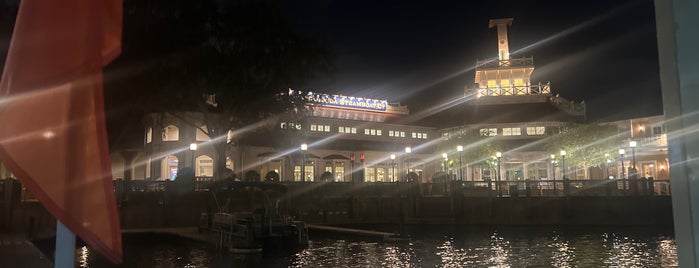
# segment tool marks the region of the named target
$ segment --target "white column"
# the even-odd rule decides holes
[[[668,140],[672,197],[673,213],[675,234],[680,267],[699,267],[699,260],[699,185],[699,173],[690,171],[699,169],[699,161],[689,159],[696,159],[699,154],[699,135],[681,135],[681,131],[694,129],[699,122],[699,105],[696,101],[699,97],[699,77],[695,74],[699,74],[699,35],[695,32],[699,27],[699,16],[695,16],[699,8],[699,3],[695,0],[655,0],[656,24],[658,43],[660,77],[662,90],[664,112],[668,131]]]

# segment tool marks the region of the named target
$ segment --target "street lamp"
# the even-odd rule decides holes
[[[622,147],[622,149],[619,149],[618,153],[620,154],[621,158],[621,164],[622,168],[621,177],[622,180],[625,179],[625,169],[624,164],[625,158],[624,160],[625,155],[625,151]],[[624,189],[626,189],[626,183],[624,180]]]
[[[405,152],[407,156],[406,162],[407,162],[407,168],[406,174],[409,174],[410,172],[410,154],[412,151],[411,147],[405,147]]]
[[[459,151],[459,180],[462,181],[463,181],[463,174],[462,161],[462,157],[463,147],[462,145],[458,145],[457,148],[458,153]]]
[[[501,161],[502,153],[498,151],[497,153],[496,151],[497,164],[496,183],[496,188],[497,194],[500,198],[501,194],[500,183],[500,175]]]
[[[305,182],[305,172],[306,156],[306,152],[308,148],[308,146],[305,142],[304,144],[301,144],[302,158],[302,162],[301,171],[300,176],[301,174],[301,181],[304,182]]]
[[[632,150],[632,158],[633,174],[630,175],[635,175],[636,171],[636,167],[635,152],[635,148],[637,147],[637,143],[635,140],[631,140],[629,143],[629,145]]]
[[[395,182],[396,180],[396,176],[395,163],[396,155],[391,153],[390,158],[392,161],[392,182]]]

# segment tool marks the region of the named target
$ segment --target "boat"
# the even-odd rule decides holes
[[[296,220],[280,209],[280,205],[286,192],[286,186],[278,183],[268,182],[254,182],[224,181],[215,183],[209,188],[215,207],[215,211],[208,211],[202,212],[199,227],[200,232],[212,235],[218,246],[239,253],[249,252],[253,253],[269,249],[292,249],[305,248],[308,244],[308,231],[304,222]]]

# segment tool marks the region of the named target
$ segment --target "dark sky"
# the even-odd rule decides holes
[[[488,20],[492,18],[514,17],[514,21],[509,33],[512,57],[533,56],[537,67],[531,81],[545,83],[550,81],[554,92],[570,100],[586,101],[589,120],[608,120],[662,114],[653,0],[538,1],[423,1],[309,0],[305,1],[281,0],[283,9],[301,31],[324,39],[333,46],[338,56],[337,71],[332,77],[317,80],[305,88],[317,91],[386,99],[407,104],[414,111],[426,108],[445,99],[463,95],[464,86],[472,87],[474,76],[473,66],[477,60],[497,56],[496,30],[488,28]]]

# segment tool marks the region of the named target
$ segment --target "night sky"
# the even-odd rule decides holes
[[[589,121],[610,120],[662,114],[653,0],[632,1],[598,0],[577,2],[561,1],[449,1],[369,1],[362,0],[342,1],[314,0],[304,1],[282,0],[282,8],[301,31],[323,39],[333,47],[337,54],[337,70],[335,74],[301,87],[317,91],[386,99],[407,104],[414,113],[446,99],[462,96],[464,86],[473,87],[474,72],[473,67],[476,61],[497,56],[496,29],[488,29],[488,19],[514,17],[514,22],[509,32],[511,57],[534,56],[536,68],[531,82],[551,82],[553,91],[570,100],[586,102]]]

